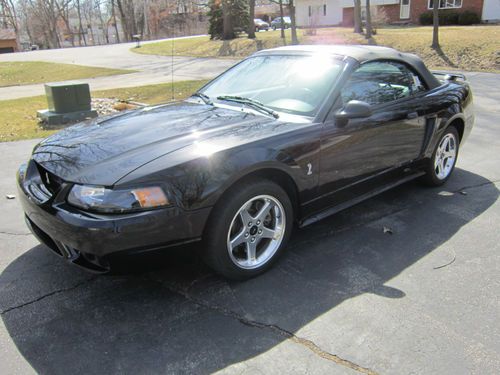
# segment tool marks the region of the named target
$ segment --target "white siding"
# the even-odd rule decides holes
[[[296,5],[296,9],[297,25],[303,27],[339,25],[342,21],[342,8],[340,5],[341,0],[297,0]],[[324,13],[324,5],[326,5],[326,16]],[[309,7],[311,7],[311,16],[309,16]]]
[[[500,0],[484,0],[483,7],[482,16],[482,20],[485,21],[493,21],[500,20]]]

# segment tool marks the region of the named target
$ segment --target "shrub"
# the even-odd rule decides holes
[[[455,11],[447,10],[439,10],[438,15],[439,13],[439,25],[455,25],[459,24],[459,13]],[[428,11],[421,14],[419,18],[420,24],[425,25],[433,25],[433,11]]]
[[[477,24],[481,22],[480,18],[478,14],[472,11],[467,10],[459,14],[458,20],[458,24],[461,25],[468,25]]]
[[[439,17],[440,25],[457,25],[458,21],[459,13],[458,13],[454,11],[444,10],[446,11],[440,11],[439,13]]]
[[[426,11],[428,12],[421,13],[419,17],[419,23],[422,25],[432,25],[433,23],[433,15],[432,11]]]

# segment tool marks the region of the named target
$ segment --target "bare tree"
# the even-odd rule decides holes
[[[116,16],[115,7],[115,1],[113,0],[111,0],[111,17],[113,21],[112,22],[115,29],[116,36],[116,40],[119,44],[120,42],[119,29],[118,29]]]
[[[83,0],[82,5],[82,11],[85,22],[85,28],[90,34],[89,42],[93,45],[100,44],[101,42],[98,33],[96,38],[95,32],[96,20],[98,17],[97,11],[98,5],[98,1],[94,0]]]
[[[281,26],[280,33],[280,38],[284,39],[283,40],[284,45],[286,45],[285,33],[284,28],[285,30],[284,11],[284,6],[283,0],[270,0],[270,2],[274,3],[279,5],[280,11]]]
[[[222,4],[223,24],[223,39],[225,40],[229,40],[234,38],[234,29],[232,21],[232,1],[230,0],[222,0]]]
[[[281,25],[281,32],[280,30],[281,35],[280,35],[283,40],[285,46],[286,45],[285,30],[284,10],[283,5],[283,0],[279,0],[280,15]]]
[[[372,37],[373,32],[372,25],[371,15],[370,0],[366,0],[366,39],[371,39]]]
[[[27,0],[20,0],[17,4],[17,11],[19,19],[19,29],[20,33],[25,32],[29,40],[30,45],[35,44],[35,40],[33,32],[33,28],[30,16],[30,8]]]
[[[16,11],[15,3],[11,0],[0,0],[0,20],[2,28],[8,28],[14,30],[17,36],[19,30],[18,25],[18,17]]]
[[[59,16],[63,21],[65,25],[67,34],[68,34],[70,42],[73,46],[75,46],[74,39],[74,33],[71,26],[70,21],[70,15],[72,8],[70,7],[70,3],[69,1],[67,2],[56,2],[55,5],[56,5]]]
[[[253,21],[255,17],[255,0],[249,0],[249,14],[248,31],[247,31],[249,40],[250,39],[255,39],[255,28],[254,21]]]
[[[361,14],[361,0],[354,0],[354,10],[353,8],[354,16],[354,32],[357,33],[361,33],[363,32]]]
[[[60,38],[58,32],[58,21],[60,17],[60,14],[56,5],[57,0],[27,0],[30,7],[30,12],[32,16],[37,17],[42,26],[42,30],[46,45],[52,48],[60,48],[61,46]],[[71,0],[58,0],[61,1],[68,2]]]
[[[135,11],[134,0],[116,0],[117,7],[119,12],[122,27],[124,31],[125,37],[127,41],[132,41],[132,37],[137,34],[137,25]]]
[[[440,48],[439,41],[439,1],[441,0],[433,0],[433,35],[431,48],[438,49]]]
[[[294,45],[300,44],[299,43],[297,35],[296,18],[296,14],[295,9],[294,0],[289,0],[288,4],[291,22],[291,43]]]
[[[95,0],[95,6],[96,14],[99,20],[100,27],[102,30],[106,45],[110,43],[109,37],[109,34],[107,24],[104,19],[103,12],[103,4],[104,2],[100,0]]]

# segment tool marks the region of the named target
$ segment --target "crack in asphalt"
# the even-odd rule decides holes
[[[496,183],[500,183],[500,179],[496,180],[492,180],[478,184],[475,185],[465,186],[457,190],[453,191],[453,193],[458,193],[465,190],[472,189],[485,186],[490,184],[495,185]]]
[[[1,316],[10,312],[27,306],[38,302],[44,299],[52,296],[57,294],[69,291],[76,289],[85,284],[93,281],[99,277],[95,276],[84,280],[70,287],[58,289],[54,291],[45,294],[33,300],[8,308],[4,310],[0,310],[0,316]]]
[[[170,291],[185,298],[187,300],[195,305],[209,309],[225,316],[236,320],[245,325],[256,328],[269,330],[273,333],[291,340],[296,343],[303,346],[317,355],[322,358],[364,374],[373,375],[377,375],[377,372],[365,367],[363,367],[353,362],[324,350],[312,341],[308,339],[298,336],[291,332],[274,324],[269,324],[246,318],[234,311],[197,299],[193,297],[183,290],[165,284],[160,281],[148,278],[147,280],[156,282]]]
[[[0,231],[0,234],[15,236],[28,236],[32,234],[30,232],[24,233],[19,233],[4,231]]]

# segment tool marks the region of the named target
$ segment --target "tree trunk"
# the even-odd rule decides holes
[[[433,0],[433,36],[431,48],[437,49],[440,48],[439,41],[439,12],[438,14],[439,8],[439,1],[441,0]]]
[[[80,1],[78,0],[76,2],[78,19],[79,23],[79,43],[81,47],[81,41],[83,37],[84,45],[87,46],[85,35],[82,24],[81,12]]]
[[[255,0],[249,0],[249,15],[248,34],[248,38],[251,39],[255,39],[255,30],[254,21],[253,21],[255,17]]]
[[[366,39],[370,39],[372,36],[372,30],[371,17],[370,0],[366,0]]]
[[[115,4],[114,0],[112,0],[111,3],[111,7],[112,17],[113,19],[116,36],[116,38],[115,38],[117,43],[120,43],[119,29],[118,29],[116,17],[115,8]]]
[[[127,42],[130,42],[132,39],[132,30],[130,30],[126,13],[128,13],[123,9],[123,5],[121,1],[122,0],[116,0],[116,4],[118,8],[118,12],[120,13],[120,19],[122,23],[122,27],[123,33]]]
[[[102,29],[103,35],[105,42],[105,44],[109,44],[109,35],[107,25],[105,21],[104,20],[100,6],[98,6],[97,9],[97,14],[99,18],[100,24]]]
[[[65,10],[59,7],[58,3],[56,3],[56,5],[58,8],[58,10],[59,14],[65,25],[68,33],[70,36],[70,41],[73,47],[75,46],[74,39],[74,34],[71,28],[71,26],[69,20],[69,11],[65,11]]]
[[[298,37],[297,38],[296,18],[295,7],[294,2],[293,0],[289,0],[289,5],[288,3],[291,22],[291,42],[294,46],[295,45],[299,44]]]
[[[363,32],[361,14],[361,0],[354,0],[354,32],[357,33],[361,33]]]
[[[234,30],[232,22],[232,1],[230,0],[223,0],[222,2],[223,24],[223,40],[227,40],[234,39]]]
[[[280,13],[281,23],[281,37],[283,40],[283,44],[286,45],[286,40],[285,33],[284,28],[285,30],[284,13],[283,4],[283,0],[279,0]]]

